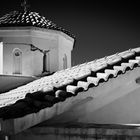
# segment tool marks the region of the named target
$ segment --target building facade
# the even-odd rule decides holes
[[[60,70],[71,67],[71,52],[73,49],[73,47],[75,39],[66,32],[63,28],[57,27],[50,21],[45,19],[45,17],[41,16],[37,13],[36,12],[24,11],[14,11],[0,18],[0,42],[2,42],[0,46],[0,58],[1,56],[0,64],[1,68],[0,70],[0,74],[13,75],[34,76],[38,76],[42,74],[43,73],[52,73],[58,71],[56,70]]]

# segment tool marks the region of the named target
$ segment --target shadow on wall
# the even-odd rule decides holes
[[[140,77],[137,77],[139,78],[135,78],[137,79],[135,80],[137,84],[140,84]]]
[[[50,119],[46,121],[42,122],[44,123],[39,124],[39,126],[50,125],[51,125],[55,124],[59,122],[61,123],[70,122],[75,123],[73,122],[78,122],[78,120],[79,116],[83,116],[87,110],[86,104],[87,104],[94,99],[92,98],[94,97],[88,97],[84,99],[78,99],[73,102],[71,102],[71,106],[68,106],[70,107],[66,109],[66,108],[64,109],[68,111],[63,111],[65,112],[59,115],[56,115]]]

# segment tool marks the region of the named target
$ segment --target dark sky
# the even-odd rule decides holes
[[[93,0],[93,2],[86,0],[81,1],[75,0],[67,0],[63,1],[61,0],[57,1],[53,0],[27,0],[30,5],[30,9],[39,13],[55,23],[72,32],[76,36],[76,40],[75,47],[72,54],[72,63],[77,64],[92,60],[98,58],[116,53],[116,52],[125,51],[126,49],[138,47],[140,46],[140,27],[139,20],[140,22],[139,9],[139,4],[134,0],[129,1],[117,0],[107,1]],[[1,0],[0,9],[0,15],[6,14],[6,13],[11,11],[20,9],[20,0]]]

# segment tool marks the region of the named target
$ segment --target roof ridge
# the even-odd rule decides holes
[[[78,65],[67,69],[63,70],[57,72],[52,75],[43,77],[27,84],[19,87],[3,94],[0,94],[0,110],[4,108],[9,108],[13,106],[15,106],[20,102],[28,103],[28,105],[33,107],[30,112],[34,112],[38,111],[43,108],[52,106],[54,104],[60,101],[64,100],[68,97],[77,95],[78,92],[85,91],[94,86],[98,86],[100,82],[104,82],[108,81],[109,78],[114,78],[118,76],[119,74],[123,74],[128,70],[132,70],[140,65],[140,47],[132,49],[131,49],[105,57],[95,60]],[[0,113],[0,119],[1,117],[5,118],[9,118],[9,115],[4,115]],[[40,102],[39,103],[39,107],[33,103],[33,99],[35,101],[42,101]],[[17,117],[27,115],[23,113],[22,115],[20,114],[16,115],[19,116]]]

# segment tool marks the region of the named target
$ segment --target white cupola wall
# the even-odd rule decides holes
[[[37,27],[28,26],[26,27],[0,27],[0,42],[2,42],[0,45],[0,74],[8,75],[12,75],[33,76],[38,76],[42,74],[42,72],[51,73],[64,69],[71,67],[71,51],[73,50],[74,38],[73,38],[61,31],[52,30],[48,29],[45,29]]]

